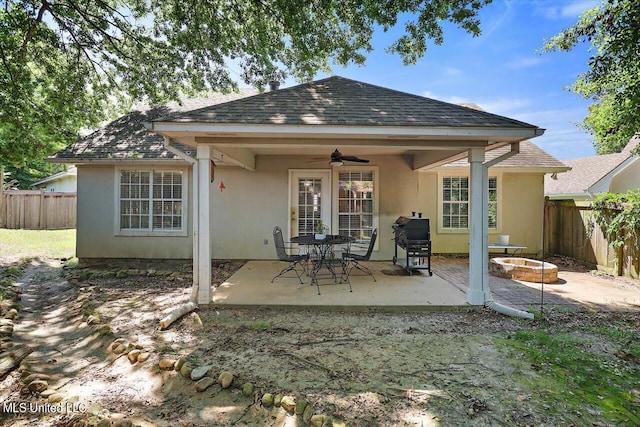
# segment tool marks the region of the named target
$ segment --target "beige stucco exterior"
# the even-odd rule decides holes
[[[216,167],[210,189],[211,258],[216,259],[275,259],[272,232],[274,226],[279,225],[288,235],[290,215],[289,171],[315,168],[331,171],[335,179],[337,168],[332,168],[323,162],[308,164],[308,157],[264,155],[256,157],[256,171],[249,171],[234,167]],[[78,210],[77,255],[81,258],[162,258],[187,259],[192,257],[192,184],[191,168],[185,161],[173,166],[155,165],[166,168],[184,167],[187,187],[186,230],[173,236],[140,235],[132,236],[121,235],[117,229],[117,174],[120,168],[155,168],[138,164],[94,166],[85,165],[78,167]],[[434,253],[469,253],[469,233],[465,231],[446,231],[439,229],[439,205],[438,184],[442,174],[459,175],[468,174],[468,170],[414,172],[410,160],[403,156],[369,156],[369,167],[377,170],[378,225],[379,233],[378,246],[371,259],[390,260],[394,253],[392,225],[398,216],[418,212],[431,219],[431,228]],[[526,253],[537,253],[541,246],[543,199],[543,173],[502,173],[491,168],[489,174],[499,176],[499,229],[490,231],[489,242],[497,242],[497,234],[510,234],[512,243],[527,246]],[[337,184],[333,179],[332,206],[336,203]],[[226,188],[221,192],[218,187],[222,180]]]

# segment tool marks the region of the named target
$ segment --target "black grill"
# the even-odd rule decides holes
[[[431,266],[431,251],[430,222],[428,218],[422,218],[422,214],[414,215],[412,216],[400,216],[391,227],[393,227],[395,244],[395,254],[393,260],[394,264],[397,263],[410,273],[415,270],[420,270],[424,269],[428,270],[430,276],[432,275]],[[405,250],[405,259],[399,259],[398,257],[398,248]]]

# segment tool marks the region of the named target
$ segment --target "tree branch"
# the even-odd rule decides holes
[[[47,0],[43,0],[42,5],[39,10],[35,20],[31,24],[28,30],[20,50],[19,52],[20,56],[24,55],[26,52],[28,43],[30,42],[33,36],[38,25],[42,22],[43,16],[46,10],[51,11],[50,6]]]

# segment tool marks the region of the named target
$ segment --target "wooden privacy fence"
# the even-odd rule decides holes
[[[11,229],[60,229],[76,227],[76,213],[77,197],[76,193],[60,193],[52,192],[48,193],[36,190],[7,190],[1,192],[0,203],[0,227]]]
[[[617,249],[611,246],[600,228],[591,219],[592,211],[590,202],[558,201],[551,201],[546,205],[545,226],[545,253],[567,256],[612,274],[638,278],[640,273],[640,252],[636,242],[626,242],[622,248]],[[621,251],[620,255],[621,263],[617,261],[616,251]]]

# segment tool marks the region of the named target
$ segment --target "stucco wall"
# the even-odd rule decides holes
[[[235,168],[218,167],[215,171],[215,180],[210,184],[211,200],[212,259],[275,259],[272,232],[274,225],[280,225],[287,236],[289,225],[289,169],[329,169],[328,165],[321,162],[309,164],[307,160],[291,156],[259,156],[256,161],[256,172]],[[78,170],[78,229],[77,252],[80,258],[108,257],[121,258],[190,258],[192,253],[192,213],[187,211],[188,236],[170,237],[141,237],[117,236],[114,231],[115,205],[115,167],[93,166],[81,166]],[[433,250],[437,253],[468,253],[468,232],[454,233],[438,233],[438,174],[434,172],[412,172],[409,159],[398,156],[371,157],[369,166],[378,166],[379,230],[379,245],[372,259],[387,260],[393,258],[394,248],[392,225],[397,217],[416,211],[431,219]],[[543,175],[506,173],[501,176],[502,206],[499,230],[490,234],[489,241],[496,242],[498,233],[510,234],[512,243],[527,246],[527,253],[534,253],[540,250],[541,244],[543,201]],[[189,210],[192,201],[191,174],[189,170],[188,177]],[[222,180],[227,188],[221,191],[217,188]]]
[[[289,193],[288,182],[290,169],[329,169],[328,165],[322,162],[309,164],[306,158],[302,159],[291,156],[260,156],[257,160],[255,173],[235,168],[216,168],[215,179],[211,186],[213,198],[211,207],[212,217],[212,258],[229,259],[274,259],[275,255],[272,232],[274,226],[279,225],[287,235],[289,224]],[[371,166],[379,166],[379,246],[379,250],[374,253],[372,259],[390,259],[393,255],[393,247],[391,225],[400,214],[410,214],[412,206],[416,206],[418,173],[413,171],[402,157],[381,157],[369,156]],[[227,188],[221,191],[217,188],[221,179]]]
[[[187,231],[186,236],[163,237],[147,236],[126,236],[116,235],[114,222],[116,217],[115,202],[115,166],[78,166],[78,210],[76,255],[80,258],[149,258],[180,259],[191,258],[192,250],[192,240],[191,215],[190,207],[187,213]],[[186,175],[188,182],[188,196],[191,201],[191,175],[190,170]],[[132,170],[138,166],[131,166]]]
[[[640,189],[640,159],[636,158],[636,160],[628,167],[613,177],[609,191],[612,192],[618,192],[623,193],[631,189]]]
[[[72,192],[72,193],[77,191],[77,180],[76,176],[66,176],[57,180],[47,183],[45,188],[47,192]]]

